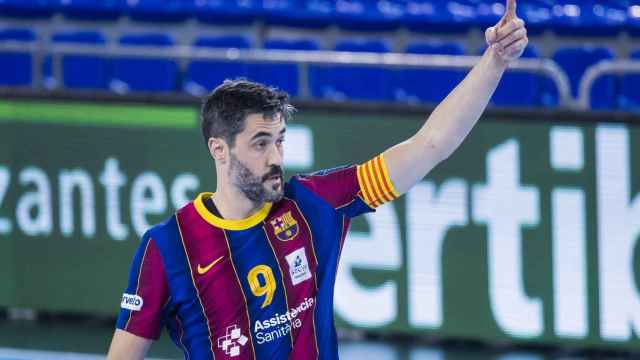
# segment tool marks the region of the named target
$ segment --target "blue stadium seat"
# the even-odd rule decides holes
[[[620,104],[621,109],[640,110],[640,91],[638,91],[638,84],[640,84],[640,74],[635,74],[623,75],[621,79],[621,85],[619,105]],[[630,58],[640,62],[640,50],[636,50],[630,54]]]
[[[32,83],[32,55],[28,52],[1,51],[0,54],[0,69],[6,69],[0,72],[0,85],[7,86],[30,86]],[[0,30],[0,43],[9,42],[29,43],[35,41],[36,37],[33,31],[26,29],[9,29]],[[10,69],[10,71],[5,70]]]
[[[249,24],[254,21],[259,14],[260,14],[258,0],[193,0],[194,12],[198,20],[205,23],[226,24]]]
[[[469,3],[458,1],[436,0],[406,0],[405,13],[403,17],[403,23],[411,30],[421,32],[454,33],[465,32],[471,27],[473,22],[476,17],[476,7]]]
[[[404,102],[423,102],[434,103],[439,102],[464,78],[466,71],[457,70],[425,69],[417,69],[401,69],[395,71],[394,91],[395,99]],[[409,44],[406,49],[406,53],[413,54],[464,55],[464,50],[462,45],[450,42],[446,43],[428,43],[425,42]]]
[[[186,92],[196,96],[200,96],[205,94],[220,84],[226,79],[233,78],[244,77],[248,77],[248,65],[244,63],[219,61],[199,60],[194,60],[188,65],[183,87]],[[250,48],[250,42],[246,37],[238,35],[226,35],[228,36],[208,37],[201,37],[193,44],[198,47],[211,48],[232,48],[245,49]]]
[[[335,16],[336,22],[341,28],[355,31],[382,30],[390,30],[398,28],[401,24],[405,11],[405,6],[401,1],[395,0],[337,0],[335,3]]]
[[[124,12],[125,0],[57,0],[56,6],[66,17],[70,19],[89,20],[93,21],[98,20],[116,20]]]
[[[53,0],[0,0],[0,16],[16,17],[37,18],[50,17],[54,11],[54,7]]]
[[[552,8],[555,3],[551,0],[534,0],[530,1],[520,2],[517,5],[517,11],[519,16],[525,21],[527,28],[527,32],[532,35],[539,34],[541,33],[552,25],[553,17]]]
[[[107,89],[107,85],[109,76],[109,64],[107,59],[97,56],[75,55],[65,55],[61,61],[64,87],[74,89]],[[55,34],[52,38],[52,42],[57,43],[97,45],[104,45],[106,42],[104,36],[97,32],[83,31],[81,32],[75,32]],[[45,87],[52,88],[56,87],[56,80],[53,74],[51,57],[47,57],[44,62],[43,67],[43,75]]]
[[[363,66],[333,65],[329,66],[311,65],[309,73],[309,79],[312,95],[318,98],[323,98],[338,101],[350,100],[383,101],[392,99],[392,70],[373,66]],[[363,42],[351,41],[342,41],[336,45],[335,50],[340,51],[385,53],[389,51],[386,45],[380,41],[367,41]]]
[[[560,35],[566,35],[573,36],[577,33],[581,35],[594,36],[610,36],[618,34],[626,26],[627,9],[610,1],[606,2],[589,0],[585,1],[573,0],[557,1],[553,7],[553,26],[556,33]]]
[[[190,15],[191,8],[189,3],[183,0],[130,0],[126,2],[125,11],[131,19],[139,21],[150,22],[177,22],[186,20]]]
[[[467,2],[475,7],[475,13],[476,15],[473,21],[473,25],[479,27],[483,29],[487,27],[495,25],[501,18],[504,13],[505,5],[504,7],[505,2],[497,0],[467,0]]]
[[[508,70],[503,76],[491,100],[492,104],[498,106],[524,107],[541,106],[541,75],[525,72],[519,72]],[[537,49],[530,43],[525,49],[522,58],[540,58]],[[549,105],[553,105],[553,101],[549,101]]]
[[[295,64],[251,64],[249,70],[249,79],[276,87],[289,93],[293,97],[300,95],[299,82],[299,67]],[[271,39],[264,42],[264,49],[287,50],[317,50],[321,47],[314,40],[306,39],[297,40],[275,39]]]
[[[627,28],[630,34],[634,36],[640,36],[640,3],[635,3],[624,0],[619,0],[626,3],[621,5],[625,6],[626,4],[628,17],[627,20]]]
[[[110,89],[115,92],[120,93],[126,93],[130,91],[159,92],[173,91],[176,89],[178,77],[178,67],[176,61],[170,59],[158,58],[125,57],[113,59],[113,76],[110,83]],[[164,34],[145,34],[143,35],[125,35],[120,40],[120,44],[124,46],[144,46],[165,47],[173,45],[173,40],[168,36]]]
[[[264,19],[267,24],[308,28],[320,28],[327,27],[333,21],[335,13],[335,0],[263,0],[261,12]]]
[[[612,59],[614,56],[611,50],[602,47],[585,46],[581,47],[569,47],[560,49],[554,54],[553,59],[566,73],[570,82],[572,94],[575,98],[578,94],[580,81],[586,69],[591,66],[603,60]],[[591,107],[595,109],[615,108],[616,104],[616,80],[614,75],[608,75],[600,78],[595,82],[591,92]]]

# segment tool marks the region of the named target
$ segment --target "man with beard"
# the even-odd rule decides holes
[[[164,222],[146,231],[132,265],[108,359],[142,359],[153,339],[157,339],[163,325],[187,359],[334,359],[338,358],[336,334],[333,322],[333,293],[338,261],[350,220],[396,198],[408,190],[457,148],[480,117],[509,62],[520,57],[528,41],[523,22],[515,16],[515,0],[507,0],[507,11],[501,22],[486,31],[488,48],[478,64],[432,113],[423,127],[412,137],[364,163],[295,176],[285,183],[283,177],[283,144],[287,122],[294,111],[286,94],[260,84],[242,80],[224,82],[206,98],[201,112],[203,137],[216,168],[217,186],[215,193],[203,193]]]

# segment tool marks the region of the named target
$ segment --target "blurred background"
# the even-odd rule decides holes
[[[202,192],[215,190],[214,168],[198,132],[199,99],[226,79],[243,77],[281,88],[289,93],[299,110],[286,135],[285,164],[288,175],[366,160],[415,133],[438,102],[462,80],[484,49],[484,29],[497,23],[506,8],[501,0],[0,0],[0,359],[89,359],[105,357],[132,257],[142,233]],[[467,359],[533,360],[544,359],[640,359],[640,1],[520,0],[517,13],[527,24],[530,42],[523,58],[509,68],[483,117],[460,149],[402,198],[354,221],[343,253],[334,295],[341,358],[434,360]],[[149,352],[153,358],[182,358],[165,333]]]

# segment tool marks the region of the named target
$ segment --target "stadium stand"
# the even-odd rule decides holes
[[[195,60],[190,62],[187,68],[184,84],[184,90],[193,95],[199,96],[204,94],[219,84],[227,78],[248,77],[248,65],[244,63],[200,60]],[[207,48],[228,48],[247,49],[251,47],[250,40],[242,35],[225,35],[227,36],[209,37],[200,37],[195,42],[193,46]]]
[[[348,99],[358,100],[381,101],[393,99],[391,86],[392,70],[373,66],[334,66],[312,65],[309,73],[312,94],[316,97],[337,101],[344,101]],[[383,53],[389,52],[389,48],[384,42],[376,40],[365,41],[351,40],[338,41],[335,47],[336,51]]]
[[[46,18],[53,15],[55,7],[53,1],[49,0],[0,0],[0,15],[21,18]]]
[[[542,83],[546,83],[552,87],[554,86],[539,75],[525,72],[506,72],[503,77],[491,100],[492,105],[501,106],[533,107],[542,105],[543,101]],[[528,58],[535,59],[540,57],[537,48],[533,45],[529,45],[523,54],[522,58]],[[546,102],[547,105],[552,105],[557,103],[557,94],[548,94]],[[547,90],[547,92],[552,92],[552,90]]]
[[[608,48],[592,46],[581,46],[579,47],[567,47],[557,50],[553,56],[553,60],[565,71],[569,79],[573,96],[578,96],[578,91],[579,83],[586,69],[600,61],[614,58],[612,51]],[[617,84],[615,76],[611,75],[607,75],[597,79],[591,93],[591,105],[593,109],[615,108]]]
[[[640,110],[640,91],[638,91],[638,84],[640,84],[640,75],[632,75],[631,74],[622,76],[620,87],[620,104],[619,104],[622,109],[633,110]],[[640,50],[636,50],[630,54],[630,58],[633,59],[640,60]]]
[[[143,49],[147,46],[167,48],[176,45],[188,45],[197,48],[279,49],[312,51],[329,49],[356,52],[465,55],[476,54],[482,48],[481,31],[498,20],[504,9],[503,1],[490,0],[102,0],[0,0],[0,44],[31,44],[46,49],[47,44],[77,44],[108,47],[116,44]],[[32,86],[40,68],[44,87],[125,92],[171,92],[180,90],[193,95],[201,95],[225,78],[242,76],[281,87],[295,96],[308,96],[335,101],[350,100],[436,103],[461,79],[465,71],[448,69],[384,68],[373,66],[305,64],[302,78],[300,65],[292,63],[275,64],[204,60],[181,61],[169,58],[106,57],[66,54],[61,59],[62,84],[55,83],[52,58],[36,59],[32,53],[11,47],[0,51],[0,63],[16,70],[0,74],[0,84],[4,86]],[[573,98],[577,97],[579,82],[588,67],[607,59],[626,58],[639,59],[636,49],[620,48],[618,39],[640,35],[640,4],[627,0],[596,1],[592,0],[531,0],[518,3],[518,13],[526,22],[532,41],[524,57],[534,59],[551,58],[562,68],[570,81]],[[492,100],[494,106],[556,106],[559,101],[558,89],[548,77],[526,72],[508,72]],[[632,85],[640,75],[603,75],[593,86],[591,100],[593,109],[638,109],[640,100]],[[272,36],[271,29],[280,29],[297,36]],[[79,67],[92,70],[80,72]]]
[[[257,5],[257,1],[253,0],[195,0],[192,9],[197,19],[203,23],[224,24],[250,24],[260,13]]]
[[[278,64],[268,64],[251,64],[249,70],[249,78],[253,80],[273,85],[287,91],[290,95],[295,97],[300,95],[299,83],[300,83],[299,69],[297,65],[292,63]],[[304,50],[308,51],[319,50],[320,46],[313,39],[299,39],[295,40],[281,39],[269,39],[264,42],[263,49],[280,50]]]
[[[186,20],[190,15],[189,3],[181,0],[130,0],[125,3],[125,11],[132,20],[154,22],[174,22]]]
[[[335,1],[323,0],[265,0],[263,3],[262,13],[265,23],[272,25],[280,25],[307,28],[324,28],[330,25],[333,17],[335,6]]]
[[[0,54],[0,68],[5,69],[12,69],[12,71],[0,71],[0,84],[7,86],[30,86],[32,83],[32,71],[33,57],[29,52],[15,51],[2,51]],[[35,33],[29,29],[13,28],[8,28],[0,31],[0,44],[9,42],[20,43],[33,43],[35,40]]]
[[[394,87],[394,95],[396,100],[404,102],[420,102],[435,103],[443,99],[463,78],[466,72],[458,70],[405,69],[400,69],[395,71]],[[404,52],[412,54],[460,55],[465,55],[464,47],[460,44],[452,42],[444,43],[423,42],[419,43],[410,43]]]
[[[110,74],[108,60],[102,57],[82,55],[67,55],[62,57],[61,61],[63,81],[64,88],[77,89],[108,89],[107,85]],[[80,44],[100,46],[104,46],[106,42],[104,36],[100,33],[92,31],[82,31],[78,32],[60,33],[53,35],[52,42],[62,44]],[[53,66],[52,59],[49,55],[45,60],[43,66],[43,75],[46,88],[53,88],[57,87],[56,80],[53,74]]]
[[[157,92],[169,92],[177,89],[178,73],[178,67],[176,61],[171,59],[153,58],[118,58],[113,60],[113,76],[110,82],[110,86],[111,90],[117,93],[126,93],[132,91]],[[124,46],[147,46],[166,47],[171,46],[175,43],[167,34],[132,34],[122,36],[119,43]]]
[[[58,0],[56,6],[59,10],[66,18],[74,20],[88,20],[92,21],[101,20],[113,21],[120,17],[124,11],[125,4],[125,0]]]

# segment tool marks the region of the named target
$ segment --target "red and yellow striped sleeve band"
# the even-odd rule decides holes
[[[396,199],[399,195],[395,190],[389,176],[383,155],[381,154],[357,167],[357,178],[363,200],[372,208],[376,208],[382,204]]]

